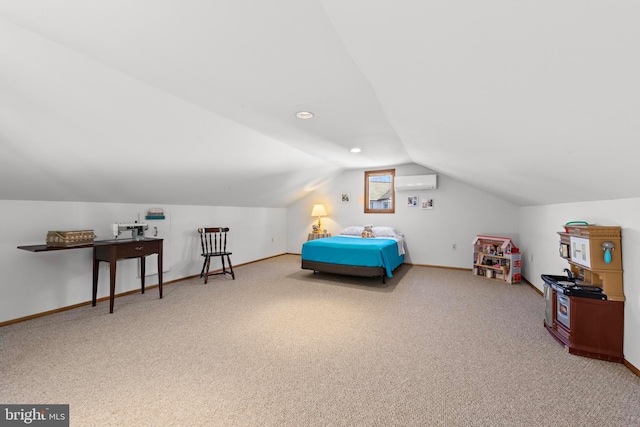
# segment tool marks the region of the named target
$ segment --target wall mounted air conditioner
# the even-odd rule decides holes
[[[432,190],[437,188],[437,174],[430,174],[428,175],[400,176],[396,176],[394,179],[395,189],[397,191],[405,191],[428,190]]]

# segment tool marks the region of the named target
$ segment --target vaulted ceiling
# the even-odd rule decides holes
[[[632,1],[513,1],[251,0],[114,0],[94,3],[81,0],[0,0],[0,199],[15,199],[285,207],[345,169],[363,169],[415,163],[524,206],[565,202],[640,197],[637,147],[640,128],[640,25],[640,3]],[[295,117],[297,111],[312,111],[315,117],[304,121]],[[352,147],[362,148],[361,154],[350,153]]]

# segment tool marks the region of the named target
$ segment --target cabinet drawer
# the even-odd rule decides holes
[[[157,252],[157,243],[151,242],[138,241],[125,244],[117,245],[117,259],[140,257],[152,254]]]

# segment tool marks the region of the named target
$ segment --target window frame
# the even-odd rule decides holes
[[[395,187],[394,183],[395,177],[395,169],[384,169],[382,170],[372,170],[364,172],[364,179],[365,183],[364,190],[365,197],[364,204],[364,213],[395,214]],[[390,174],[391,180],[391,205],[390,209],[377,209],[369,208],[370,204],[369,195],[369,187],[370,177],[377,176],[385,176]]]

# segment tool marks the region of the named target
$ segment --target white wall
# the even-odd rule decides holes
[[[92,300],[92,249],[79,249],[39,253],[18,250],[16,246],[44,244],[48,230],[69,230],[94,229],[98,239],[110,239],[110,224],[117,222],[132,222],[138,219],[138,213],[145,212],[152,207],[160,207],[171,214],[171,270],[163,275],[164,282],[199,274],[202,264],[197,229],[201,226],[230,226],[229,243],[233,264],[237,265],[286,252],[286,208],[253,208],[164,205],[156,206],[133,204],[25,201],[0,200],[1,219],[0,224],[0,270],[2,274],[0,285],[0,322],[11,320]],[[117,267],[116,293],[139,289],[138,260],[120,260]],[[109,272],[108,263],[100,263],[98,298],[108,296]],[[157,284],[157,276],[146,277],[146,285]]]
[[[600,225],[617,225],[622,227],[625,309],[624,357],[634,366],[640,367],[640,286],[640,266],[635,262],[640,256],[639,199],[576,203],[520,208],[444,176],[438,175],[438,190],[418,192],[417,196],[434,199],[434,211],[406,207],[401,203],[394,214],[363,214],[364,176],[362,169],[345,172],[288,208],[253,208],[158,205],[171,213],[171,236],[172,268],[163,278],[168,281],[199,274],[201,266],[196,228],[205,225],[226,225],[232,228],[230,244],[235,265],[287,252],[298,253],[315,219],[310,216],[313,203],[325,203],[329,216],[323,220],[323,227],[335,234],[348,225],[371,223],[378,225],[393,225],[406,235],[408,263],[470,268],[473,237],[479,233],[511,236],[523,252],[523,276],[542,290],[541,274],[561,272],[567,265],[558,255],[558,232],[567,221],[581,220]],[[110,223],[134,221],[139,213],[156,206],[132,204],[23,201],[0,200],[0,270],[2,274],[0,285],[0,322],[11,320],[91,300],[92,267],[91,250],[83,249],[42,253],[34,253],[18,250],[17,246],[44,243],[47,230],[94,229],[99,239],[110,238]],[[117,293],[140,288],[136,260],[118,261]],[[432,172],[417,165],[405,165],[396,168],[397,175],[414,175]],[[108,296],[108,267],[102,262],[98,298]],[[342,204],[340,197],[343,192],[351,193],[351,202]],[[147,277],[147,284],[157,284],[157,276]],[[453,243],[458,245],[457,251],[450,250]]]
[[[518,245],[518,207],[474,188],[442,175],[438,175],[438,189],[413,192],[396,192],[397,203],[394,214],[364,214],[364,170],[350,170],[338,175],[331,181],[290,206],[287,213],[287,252],[300,253],[302,244],[306,241],[312,225],[317,219],[310,216],[313,203],[324,203],[329,215],[322,220],[323,228],[336,235],[346,226],[370,224],[395,226],[397,230],[405,235],[407,255],[404,261],[415,264],[470,268],[473,254],[472,242],[476,234],[488,234],[512,237]],[[433,172],[418,165],[409,164],[395,167],[397,176],[429,174]],[[406,198],[413,195],[434,200],[434,210],[406,206]],[[346,192],[351,194],[351,200],[348,204],[341,201],[341,194]],[[452,249],[453,244],[457,244],[457,250]]]
[[[622,230],[622,254],[624,289],[625,296],[624,353],[625,359],[636,367],[640,367],[640,338],[638,334],[640,327],[640,266],[637,261],[640,257],[640,224],[638,212],[640,212],[640,198],[629,199],[561,204],[520,208],[521,243],[527,254],[523,263],[524,276],[542,291],[543,284],[540,274],[562,274],[562,270],[569,265],[558,254],[558,231],[562,231],[565,223],[571,221],[586,221],[591,224],[607,226],[620,226]]]

